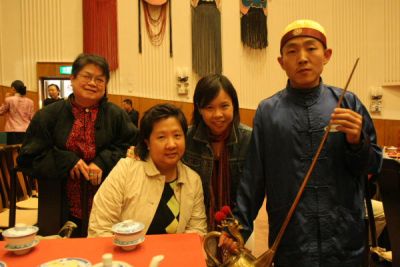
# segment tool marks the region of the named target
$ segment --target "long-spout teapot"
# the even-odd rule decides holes
[[[220,227],[227,230],[232,237],[237,241],[238,245],[238,253],[227,253],[222,262],[219,261],[216,256],[215,250],[221,250],[221,247],[216,247],[222,233],[218,231],[214,231],[210,232],[205,236],[203,246],[208,258],[208,264],[212,266],[225,267],[269,267],[273,266],[272,264],[274,256],[274,250],[268,250],[261,255],[257,258],[253,255],[252,255],[250,251],[244,247],[244,241],[241,235],[240,230],[242,228],[238,221],[232,217],[233,218],[222,218]]]

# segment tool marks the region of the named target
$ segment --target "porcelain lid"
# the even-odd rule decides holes
[[[16,224],[15,227],[5,230],[2,234],[5,237],[9,238],[22,237],[37,233],[39,229],[38,227],[24,224]]]
[[[125,221],[118,223],[112,226],[112,230],[114,233],[127,234],[131,234],[142,231],[144,228],[144,224],[140,222],[138,222],[131,220],[125,220]]]

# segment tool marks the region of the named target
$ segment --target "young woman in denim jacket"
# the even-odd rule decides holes
[[[192,125],[187,132],[186,145],[186,151],[182,160],[187,165],[197,172],[201,177],[203,186],[205,206],[208,219],[209,230],[217,229],[214,220],[214,213],[220,209],[223,205],[229,205],[232,209],[236,204],[236,190],[239,180],[242,175],[243,167],[249,145],[251,134],[251,128],[240,123],[239,106],[237,94],[235,89],[230,81],[224,75],[216,74],[204,77],[200,79],[196,86],[193,98],[194,108],[193,112]]]

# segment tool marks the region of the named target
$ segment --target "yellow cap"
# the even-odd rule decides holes
[[[302,19],[294,21],[287,26],[284,30],[283,35],[281,39],[280,49],[282,50],[283,46],[291,39],[296,37],[305,36],[314,38],[318,40],[323,44],[324,48],[328,47],[327,46],[326,36],[324,28],[317,22],[312,20]]]

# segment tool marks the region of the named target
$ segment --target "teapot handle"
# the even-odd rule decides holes
[[[216,257],[214,257],[212,252],[208,246],[207,247],[208,241],[209,239],[218,238],[218,240],[221,235],[221,232],[216,231],[212,231],[207,234],[204,239],[203,246],[208,258],[217,266],[222,266],[222,265],[218,260]]]

